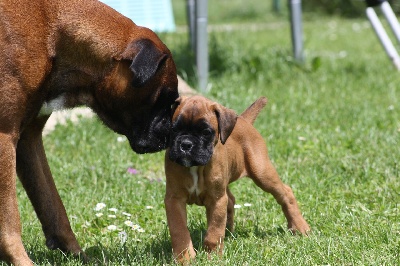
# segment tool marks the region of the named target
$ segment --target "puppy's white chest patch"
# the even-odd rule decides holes
[[[60,96],[54,99],[44,103],[41,108],[39,114],[39,116],[44,115],[49,115],[54,111],[61,110],[65,108],[65,102],[66,104],[65,96],[63,95]]]
[[[190,171],[193,181],[193,186],[189,188],[189,193],[192,194],[195,192],[197,196],[198,195],[199,195],[201,191],[200,190],[199,185],[199,181],[198,166],[192,166],[194,167],[190,167]]]

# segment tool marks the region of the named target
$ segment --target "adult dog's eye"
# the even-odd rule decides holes
[[[207,136],[208,136],[212,134],[213,134],[212,130],[208,129],[204,129],[202,132],[202,135]]]

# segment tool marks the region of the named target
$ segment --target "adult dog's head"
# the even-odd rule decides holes
[[[96,100],[99,104],[93,108],[106,125],[118,133],[125,135],[128,139],[133,150],[138,153],[147,153],[156,152],[166,148],[169,141],[169,136],[171,125],[171,106],[178,97],[178,85],[176,68],[170,52],[154,33],[146,28],[142,28],[131,42],[127,45],[122,53],[114,56],[114,67],[99,91],[99,96]]]
[[[212,157],[215,145],[220,141],[224,145],[233,130],[236,123],[237,117],[236,113],[232,110],[201,96],[193,96],[191,97],[181,97],[175,101],[175,108],[172,120],[171,137],[168,153],[169,159],[183,166],[187,167],[203,165],[207,164]]]

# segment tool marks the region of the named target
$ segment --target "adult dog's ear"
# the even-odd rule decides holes
[[[221,143],[224,144],[232,132],[236,123],[238,115],[232,110],[217,104],[214,105],[214,109],[218,122],[218,128],[220,136]]]
[[[130,70],[133,72],[134,76],[131,84],[135,87],[142,87],[150,78],[154,76],[157,71],[167,59],[168,55],[159,50],[155,44],[151,40],[147,39],[141,39],[130,43],[122,54],[114,59],[121,60],[131,60]]]

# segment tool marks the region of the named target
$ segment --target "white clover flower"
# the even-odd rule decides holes
[[[103,215],[103,213],[99,212],[101,213],[98,213],[94,214],[98,217],[102,217]]]
[[[129,220],[128,220],[124,222],[125,225],[131,227],[133,226],[133,222]]]
[[[87,228],[91,226],[91,223],[87,221],[85,221],[83,225],[84,228]]]
[[[246,207],[249,207],[253,205],[250,203],[244,203],[245,208]]]
[[[119,209],[113,208],[109,208],[108,210],[114,212],[115,214],[118,210]]]
[[[140,226],[136,224],[132,224],[131,228],[132,226],[132,230],[137,230],[141,228]]]
[[[241,205],[237,204],[235,204],[234,207],[234,209],[238,209],[242,207]]]
[[[128,217],[131,217],[131,214],[126,212],[122,212],[122,215],[124,215]]]
[[[142,228],[138,228],[137,231],[141,233],[144,233],[146,231]]]
[[[146,206],[145,208],[148,210],[153,209],[153,206]]]
[[[116,218],[116,215],[108,215],[109,218]]]
[[[94,209],[95,211],[99,211],[103,209],[105,206],[106,208],[106,204],[104,203],[97,203],[95,208]]]
[[[115,225],[109,225],[107,228],[108,230],[113,231],[117,230],[117,226]]]
[[[126,141],[126,137],[120,136],[118,137],[117,138],[117,142],[122,142]]]

